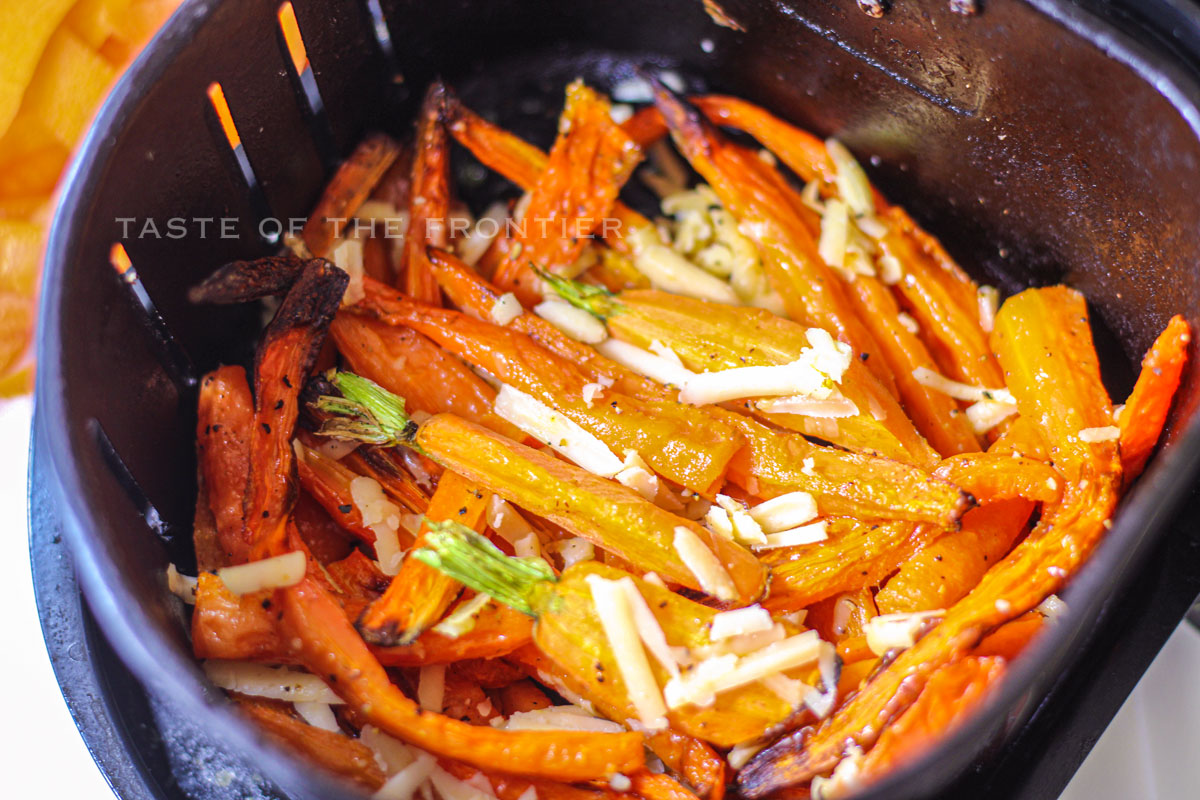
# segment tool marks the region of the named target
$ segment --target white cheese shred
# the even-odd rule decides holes
[[[686,526],[677,526],[674,531],[674,548],[685,566],[696,578],[702,591],[719,600],[732,601],[737,597],[736,587],[723,565],[696,533]]]
[[[207,660],[202,667],[209,679],[217,686],[228,691],[283,701],[334,704],[345,702],[337,695],[318,677],[312,674],[247,662]]]
[[[294,551],[282,555],[217,570],[217,574],[230,592],[239,596],[265,590],[290,587],[300,582],[306,576],[307,560],[303,551]]]
[[[625,467],[604,443],[573,421],[524,392],[506,384],[501,386],[494,402],[494,412],[529,435],[543,442],[585,470],[604,477],[613,477]]]
[[[1082,441],[1089,443],[1096,443],[1119,440],[1120,434],[1120,429],[1116,426],[1105,426],[1080,429],[1077,437]]]
[[[588,312],[560,299],[551,298],[544,301],[533,308],[534,313],[549,322],[566,335],[578,341],[588,344],[597,344],[605,340],[608,336],[605,324]]]
[[[626,594],[616,583],[590,574],[586,579],[589,585],[597,612],[631,702],[637,713],[640,723],[648,730],[661,730],[667,726],[667,709],[638,634],[633,610]]]
[[[775,624],[768,611],[758,604],[719,613],[712,618],[710,625],[709,636],[710,640],[715,641],[726,639],[736,636],[756,633],[771,630]]]
[[[524,313],[524,309],[515,294],[510,292],[502,295],[495,301],[490,311],[490,316],[495,324],[505,326]]]

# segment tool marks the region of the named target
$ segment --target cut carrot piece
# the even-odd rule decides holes
[[[1189,324],[1180,316],[1174,316],[1143,359],[1141,372],[1119,419],[1121,456],[1127,484],[1133,481],[1142,471],[1159,438],[1181,376],[1191,338]]]
[[[254,406],[244,369],[236,366],[226,366],[206,375],[200,384],[196,433],[201,493],[213,516],[214,536],[209,539],[195,537],[198,564],[203,569],[214,569],[233,563],[234,553],[240,549],[244,515],[244,497],[249,474],[249,448],[254,419]]]
[[[336,240],[344,235],[353,216],[400,153],[400,147],[394,140],[382,134],[376,134],[365,139],[335,173],[304,227],[302,237],[310,252],[316,256],[327,257]]]
[[[1053,467],[1040,461],[1022,457],[989,453],[960,454],[946,459],[933,473],[959,486],[982,502],[1020,498],[1036,502],[1053,503],[1060,499],[1063,488],[1063,478]]]
[[[430,270],[426,250],[430,246],[445,248],[449,242],[450,187],[449,182],[449,147],[444,122],[446,87],[438,80],[429,86],[418,116],[415,155],[412,166],[409,224],[405,240],[405,256],[404,291],[410,296],[423,302],[440,305],[441,295],[435,278]]]

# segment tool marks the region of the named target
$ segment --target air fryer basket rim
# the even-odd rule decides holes
[[[70,335],[61,314],[62,276],[82,235],[80,213],[108,169],[116,141],[108,132],[123,127],[144,94],[218,7],[220,0],[187,0],[146,48],[105,102],[71,165],[56,211],[47,249],[37,336],[40,366],[35,393],[35,436],[45,444],[62,522],[83,590],[108,639],[136,676],[152,690],[172,697],[185,710],[221,729],[234,747],[251,755],[275,781],[301,795],[332,797],[346,792],[346,786],[264,741],[207,690],[196,664],[182,661],[163,640],[140,635],[149,624],[145,610],[132,602],[115,563],[87,534],[92,510],[87,507],[67,434],[61,354],[62,338]],[[878,785],[868,796],[883,797],[903,784],[906,792],[934,788],[952,777],[941,773],[930,783],[931,764],[962,761],[964,754],[978,755],[973,739],[1001,724],[1008,710],[1046,690],[1059,668],[1070,662],[1074,643],[1085,637],[1111,594],[1145,557],[1191,484],[1200,462],[1200,414],[1194,416],[1166,452],[1161,453],[1123,504],[1110,536],[1070,587],[1071,613],[1053,634],[1045,636],[1014,667],[1008,679],[971,720],[925,758]],[[1151,51],[1095,15],[1063,0],[1026,0],[1056,22],[1132,68],[1144,80],[1153,83],[1200,136],[1200,96],[1194,79],[1164,56]],[[1188,17],[1200,25],[1200,14],[1193,10]]]

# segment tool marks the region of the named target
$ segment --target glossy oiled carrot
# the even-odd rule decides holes
[[[310,252],[317,256],[327,256],[334,242],[345,233],[352,217],[400,153],[400,147],[394,140],[382,134],[376,134],[365,139],[339,168],[328,185],[305,225],[302,237]]]
[[[352,551],[357,553],[355,537],[334,521],[333,517],[314,499],[308,493],[300,492],[292,509],[292,519],[302,540],[309,551],[317,561],[326,566],[346,558]]]
[[[853,742],[869,749],[889,720],[912,704],[934,671],[966,654],[986,632],[1036,606],[1051,593],[1086,559],[1101,538],[1115,506],[1121,477],[1120,458],[1113,441],[1085,442],[1078,437],[1079,430],[1110,424],[1112,409],[1099,375],[1099,366],[1088,326],[1086,304],[1079,293],[1064,287],[1027,290],[1007,301],[998,315],[992,341],[1022,414],[1036,422],[1047,442],[1056,467],[1069,482],[1061,502],[1046,508],[1036,528],[965,597],[949,609],[942,623],[901,655],[804,741],[790,735],[756,757],[738,777],[744,795],[754,799],[788,786],[801,785],[832,769]]]
[[[919,325],[920,335],[945,374],[955,380],[987,388],[1001,388],[1004,384],[1004,377],[993,355],[985,333],[979,325],[977,303],[966,308],[952,289],[933,272],[937,267],[928,263],[911,239],[901,233],[898,225],[893,225],[879,243],[881,252],[898,260],[902,265],[904,276],[895,287]]]
[[[409,225],[405,239],[405,256],[404,291],[410,296],[427,303],[440,304],[441,298],[437,283],[429,268],[426,250],[429,245],[445,249],[449,242],[450,187],[449,182],[449,144],[444,122],[445,87],[439,80],[429,86],[417,120],[415,154],[412,167]]]
[[[1045,462],[1049,458],[1045,441],[1034,422],[1024,417],[1018,416],[1010,422],[1007,427],[988,449],[991,454],[1015,455]]]
[[[298,450],[304,457],[296,459],[297,474],[301,487],[322,506],[338,524],[365,542],[374,543],[376,534],[368,527],[363,525],[361,513],[354,503],[350,488],[350,482],[361,476],[341,462],[331,458],[301,443]]]
[[[191,624],[193,652],[200,659],[250,660],[275,662],[283,652],[272,608],[271,592],[262,592],[240,596],[234,595],[216,574],[200,572]]]
[[[584,697],[608,718],[622,720],[644,719],[601,618],[612,609],[598,607],[593,595],[593,581],[631,581],[660,627],[668,646],[694,648],[711,644],[707,632],[717,611],[620,570],[592,561],[577,562],[555,579],[548,566],[505,557],[484,538],[445,528],[430,536],[428,549],[416,551],[416,555],[477,589],[535,616],[534,641],[538,649],[557,665]],[[778,695],[756,682],[717,692],[712,703],[702,706],[687,703],[671,710],[663,704],[659,712],[671,729],[724,747],[756,738],[791,716],[796,709]],[[672,674],[656,659],[650,659],[649,668],[659,688],[667,684]]]
[[[669,399],[671,394],[659,385],[606,358],[593,348],[569,337],[548,321],[529,311],[524,311],[505,326],[529,336],[532,340],[553,353],[574,363],[579,369],[584,370],[592,381],[611,381],[616,391],[641,399]],[[434,271],[446,295],[460,310],[484,319],[489,318],[501,293],[451,253],[433,249],[429,254]]]
[[[791,611],[805,608],[816,602],[841,593],[876,585],[922,545],[939,533],[931,526],[900,522],[867,523],[845,518],[832,518],[827,521],[828,540],[813,544],[767,551],[763,558],[771,567],[771,594],[763,604],[772,610]]]
[[[389,449],[373,447],[361,447],[341,458],[341,463],[357,474],[373,478],[379,483],[389,498],[411,513],[423,513],[428,505],[432,491],[431,481],[441,474],[441,469],[434,462],[411,451],[401,454]],[[420,468],[421,478],[414,476],[410,470]]]
[[[647,747],[660,758],[668,769],[681,778],[704,800],[720,800],[724,797],[726,782],[725,777],[727,765],[725,760],[703,741],[668,729],[647,736]]]
[[[645,800],[697,800],[697,795],[673,778],[665,774],[654,773],[644,768],[628,776],[632,784],[631,788],[634,793]]]
[[[976,453],[959,455],[947,458],[932,473],[957,485],[983,502],[1017,498],[1024,498],[1035,502],[1054,503],[1060,498],[1063,488],[1063,478],[1055,469],[1046,463],[1028,458],[994,453]]]
[[[245,514],[241,553],[235,553],[235,560],[278,555],[283,547],[294,457],[291,440],[299,412],[298,397],[324,340],[328,325],[340,302],[348,282],[348,276],[330,263],[318,259],[308,261],[265,331],[256,356],[254,385],[255,413],[250,439],[249,477],[245,502]]]
[[[494,603],[488,605],[479,613],[472,629],[453,638],[432,629],[426,631],[409,645],[371,648],[383,665],[408,667],[450,663],[471,658],[500,658],[528,644],[532,635],[532,624],[528,616],[502,605]]]
[[[409,644],[442,616],[462,588],[458,582],[408,555],[383,596],[369,607],[359,620],[357,626],[364,639],[371,643],[384,646]],[[480,490],[474,483],[451,471],[443,474],[426,513],[427,521],[438,522],[450,519],[479,531],[484,524],[490,493]],[[424,523],[413,546],[418,548],[424,544],[428,526]]]
[[[563,269],[576,261],[587,246],[591,232],[609,217],[619,191],[641,158],[640,149],[621,130],[611,118],[608,100],[577,80],[568,87],[566,102],[559,126],[559,135],[532,189],[529,204],[517,231],[513,250],[496,271],[494,281],[502,289],[515,292],[522,301],[529,304],[538,302],[541,296],[540,283],[530,265],[545,270]]]
[[[310,576],[295,586],[276,591],[282,610],[281,628],[288,640],[298,641],[297,657],[313,672],[327,678],[331,688],[366,719],[388,733],[432,753],[486,769],[502,763],[508,773],[571,781],[604,779],[616,772],[631,772],[644,764],[640,734],[580,733],[565,731],[507,731],[469,724],[438,714],[423,711],[392,683],[384,669],[368,649],[333,598]]]
[[[370,791],[378,790],[386,778],[371,749],[364,744],[337,731],[330,731],[312,726],[293,715],[285,703],[237,695],[235,699],[240,711],[251,719],[259,729],[299,755],[333,773],[349,780]]]
[[[655,571],[666,580],[703,591],[707,589],[683,563],[674,545],[677,528],[687,528],[712,552],[728,574],[734,588],[734,596],[723,598],[752,602],[762,594],[765,586],[764,570],[756,558],[743,547],[691,521],[664,510],[644,499],[635,491],[507,439],[452,415],[438,415],[421,425],[415,442],[434,458],[510,502],[616,554],[645,571]]]
[[[1034,503],[1018,498],[998,501],[970,511],[963,517],[961,529],[947,533],[928,544],[901,565],[900,569],[877,594],[876,603],[882,613],[914,612],[946,608],[966,595],[987,571],[1001,560],[1024,529],[1034,509]]]
[[[496,392],[462,362],[415,330],[388,324],[360,315],[342,312],[333,320],[330,333],[340,352],[353,371],[370,379],[405,399],[407,408],[431,414],[451,412],[519,440],[525,437],[516,427],[496,415],[493,410]]]
[[[1004,675],[1006,663],[1003,658],[986,658],[970,657],[956,663],[945,665],[932,674],[917,700],[884,731],[875,745],[860,762],[859,779],[863,784],[869,784],[887,772],[916,759],[938,741],[948,735],[972,713],[987,693]]]
[[[584,398],[584,387],[591,381],[569,361],[541,347],[522,333],[454,311],[421,305],[392,292],[374,282],[366,282],[367,295],[360,305],[388,323],[408,326],[424,334],[449,351],[563,414],[605,443],[617,455],[634,450],[659,474],[694,491],[708,492],[719,483],[738,445],[727,428],[696,409],[676,403],[639,400],[606,390],[600,399],[590,402]]]
[[[456,778],[476,786],[479,779],[485,780],[498,800],[520,800],[528,797],[531,790],[538,800],[635,800],[634,796],[627,793],[618,793],[605,786],[589,786],[573,785],[543,780],[530,780],[511,776],[496,772],[475,769],[466,765],[441,759],[439,765]]]
[[[1144,358],[1138,379],[1119,419],[1121,456],[1126,485],[1136,478],[1141,472],[1159,438],[1181,376],[1191,338],[1189,324],[1180,316],[1174,316]]]
[[[851,306],[841,279],[821,260],[814,240],[802,220],[804,209],[798,194],[774,168],[751,151],[727,140],[694,109],[659,86],[654,99],[684,156],[714,190],[726,208],[739,219],[746,234],[758,245],[770,282],[783,298],[789,317],[806,325],[824,328],[868,357],[867,367],[893,392],[895,384],[873,336],[860,321]]]
[[[231,563],[234,553],[240,549],[244,510],[243,506],[249,466],[249,445],[254,419],[253,399],[242,367],[230,366],[221,368],[205,376],[200,385],[196,436],[198,463],[202,497],[211,511],[215,535],[210,542],[197,536],[195,541],[198,563],[202,569],[213,569]]]
[[[720,417],[741,434],[747,446],[731,461],[728,478],[754,497],[768,499],[793,491],[804,491],[812,494],[822,514],[928,522],[940,528],[951,527],[971,505],[970,499],[958,487],[901,462],[814,444],[798,433],[772,430],[748,417],[734,412],[726,412]]]
[[[876,277],[859,276],[847,286],[848,295],[860,318],[871,332],[892,372],[904,410],[922,436],[943,456],[979,451],[981,445],[967,418],[954,399],[917,381],[912,375],[920,366],[937,372],[938,367],[922,340],[900,322],[900,308],[890,291]]]
[[[999,656],[1010,661],[1022,653],[1039,633],[1047,626],[1047,620],[1039,612],[1033,611],[1004,624],[983,639],[973,651],[973,655],[981,657]]]
[[[843,652],[842,643],[863,636],[866,623],[878,614],[871,587],[863,587],[826,598],[810,606],[804,618],[804,626],[819,631],[822,639],[838,645],[839,655]],[[859,660],[842,655],[844,660]]]

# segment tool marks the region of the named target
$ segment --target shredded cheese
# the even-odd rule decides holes
[[[307,560],[303,551],[295,551],[282,555],[217,570],[217,574],[230,592],[239,596],[269,589],[284,588],[298,584],[304,577],[307,566]]]
[[[683,387],[695,374],[671,360],[620,340],[609,338],[595,347],[601,354],[638,374],[662,384]]]
[[[575,537],[558,542],[558,550],[563,562],[563,568],[565,569],[579,562],[593,560],[595,556],[593,544],[585,539]]]
[[[330,705],[325,702],[294,702],[294,708],[298,715],[310,726],[333,732],[340,732],[340,727]]]
[[[376,763],[387,777],[394,775],[415,761],[414,752],[407,745],[385,733],[375,726],[368,724],[363,727],[360,733],[360,741],[372,751]]]
[[[706,512],[703,518],[705,525],[713,532],[727,539],[733,540],[734,536],[734,532],[731,518],[729,512],[718,505],[711,505]]]
[[[855,416],[859,414],[859,410],[853,401],[839,393],[828,398],[818,399],[798,395],[789,397],[767,399],[756,401],[755,405],[759,410],[769,413],[796,414],[810,417],[835,419]]]
[[[680,402],[696,405],[712,404],[740,398],[797,395],[818,399],[827,399],[832,396],[836,385],[840,382],[852,359],[852,351],[848,345],[835,341],[829,333],[820,328],[809,328],[807,332],[808,343],[795,361],[783,365],[745,367],[696,374],[687,380],[679,395]]]
[[[911,334],[916,335],[920,335],[920,327],[918,323],[912,316],[905,312],[899,312],[897,315],[897,321]]]
[[[550,298],[535,306],[533,310],[535,314],[549,322],[559,330],[575,340],[589,344],[598,344],[608,337],[607,330],[601,321],[588,312],[560,299]]]
[[[351,235],[339,241],[332,250],[329,257],[334,264],[348,274],[350,279],[345,290],[342,300],[342,305],[353,305],[365,297],[363,282],[365,272],[363,261],[363,241]]]
[[[726,639],[737,636],[771,630],[775,624],[768,611],[758,604],[719,613],[713,617],[710,624],[709,635],[710,640],[715,641]]]
[[[819,520],[812,523],[768,534],[765,543],[752,547],[756,551],[787,547],[791,547],[811,544],[828,539],[826,520]]]
[[[174,564],[170,563],[167,569],[167,579],[168,589],[185,603],[189,605],[194,605],[196,601],[196,593],[198,585],[198,578],[181,575]]]
[[[524,712],[515,712],[508,717],[503,729],[514,731],[527,730],[559,730],[604,733],[620,733],[626,731],[620,724],[588,714],[578,706],[568,705],[550,707]]]
[[[929,620],[944,617],[944,610],[932,610],[928,611],[886,614],[873,617],[864,625],[867,643],[872,652],[880,656],[892,649],[906,649],[914,645],[917,635]]]
[[[819,657],[821,641],[815,631],[807,631],[774,643],[741,658],[731,654],[717,656],[701,662],[688,672],[668,682],[664,694],[669,708],[674,709],[687,705],[705,707],[713,703],[717,694],[762,680],[770,676],[812,663]]]
[[[645,276],[654,288],[688,297],[733,305],[740,304],[739,298],[729,284],[698,266],[662,242],[657,232],[651,227],[641,227],[633,230],[628,237],[634,252],[633,259],[635,268]]]
[[[481,259],[504,228],[508,211],[505,203],[498,201],[488,207],[466,236],[455,241],[455,250],[460,260],[472,267]]]
[[[375,535],[374,547],[381,571],[392,576],[398,574],[403,561],[404,551],[400,545],[398,533],[401,523],[401,511],[386,495],[377,480],[365,476],[360,476],[350,480],[350,489],[352,501],[359,512],[364,526],[370,528]]]
[[[619,483],[635,490],[646,500],[653,501],[658,494],[659,482],[657,477],[636,451],[626,449],[623,469],[614,476]]]
[[[1120,434],[1120,429],[1116,426],[1104,426],[1102,427],[1084,428],[1079,431],[1078,436],[1079,440],[1089,443],[1096,443],[1119,440]]]
[[[490,311],[492,321],[501,326],[507,326],[510,322],[523,314],[524,309],[517,297],[510,292],[502,295],[495,301]]]
[[[727,514],[731,524],[732,538],[740,543],[748,545],[765,543],[766,539],[764,532],[758,522],[746,509],[741,503],[725,495],[717,494],[716,499],[717,505],[721,507]]]
[[[662,628],[650,607],[632,579],[627,576],[616,581],[617,586],[624,594],[630,606],[638,635],[644,646],[673,678],[679,674],[678,663]]]
[[[837,199],[830,199],[825,203],[821,219],[818,246],[818,253],[826,265],[840,271],[845,267],[848,230],[850,225],[849,210],[845,202]]]
[[[495,800],[495,795],[486,777],[481,773],[476,773],[479,781],[472,780],[468,781],[460,780],[444,770],[435,764],[429,775],[429,779],[441,800]]]
[[[623,464],[603,442],[574,422],[535,398],[504,383],[500,389],[494,402],[494,412],[529,435],[543,442],[584,469],[604,477],[611,477],[623,469]]]
[[[801,491],[793,491],[765,501],[750,509],[749,513],[759,524],[764,532],[771,533],[788,530],[812,521],[819,515],[816,501],[811,494]]]
[[[874,212],[874,198],[869,181],[861,166],[847,148],[836,139],[830,138],[825,143],[828,154],[836,170],[835,180],[840,197],[849,207],[855,216],[872,216]]]
[[[491,600],[490,596],[480,593],[469,600],[459,605],[433,628],[434,631],[451,639],[455,639],[473,630],[479,615]]]
[[[203,665],[206,675],[218,687],[232,692],[282,701],[339,704],[345,702],[329,688],[321,678],[311,674],[247,662],[208,660]]]
[[[599,383],[586,383],[582,389],[582,397],[588,408],[592,407],[596,399],[602,397],[605,388]]]
[[[994,400],[983,399],[968,407],[965,412],[974,432],[979,435],[985,434],[1008,418],[1018,413],[1019,409],[1015,404]]]
[[[640,723],[648,730],[660,730],[667,726],[666,709],[661,691],[655,679],[639,637],[633,611],[627,595],[614,581],[606,580],[596,575],[588,575],[586,580],[591,590],[594,605],[632,704],[637,712]]]
[[[978,287],[977,294],[977,300],[980,326],[986,333],[991,333],[993,329],[995,318],[999,305],[999,292],[997,288],[986,285]]]
[[[922,385],[948,395],[956,399],[973,403],[986,400],[995,401],[1015,405],[1015,400],[1007,388],[992,389],[973,386],[949,379],[926,367],[918,367],[912,371],[914,379]]]
[[[431,754],[418,750],[413,761],[390,777],[387,781],[373,796],[376,800],[411,800],[418,788],[425,784],[436,767],[436,761]]]
[[[737,597],[736,587],[725,568],[713,553],[691,529],[685,526],[677,526],[674,530],[674,549],[687,569],[695,576],[700,586],[701,590],[719,600],[732,601]]]

